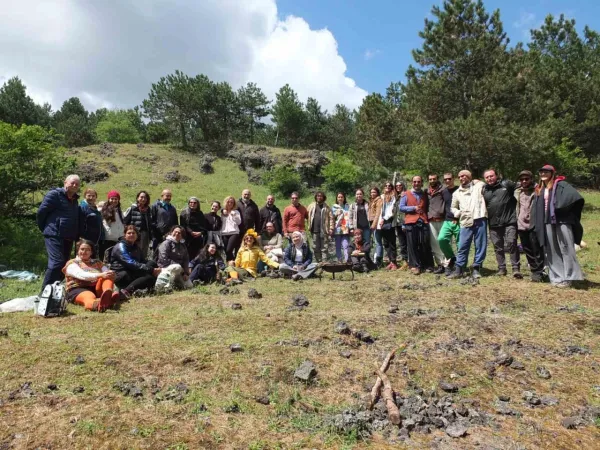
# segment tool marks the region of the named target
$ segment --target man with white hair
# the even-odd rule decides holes
[[[251,198],[251,191],[248,189],[244,189],[240,198],[237,203],[237,207],[240,213],[242,220],[240,227],[240,236],[244,236],[245,232],[250,229],[254,229],[257,233],[261,232],[260,226],[261,224],[260,214],[258,206]]]
[[[475,240],[475,255],[472,267],[472,277],[481,278],[480,270],[486,255],[487,247],[487,211],[483,193],[484,183],[478,180],[472,180],[472,173],[467,170],[461,170],[459,174],[460,186],[454,193],[452,197],[451,211],[460,224],[459,247],[454,271],[448,276],[449,280],[462,277],[467,264],[471,243]]]
[[[80,177],[76,175],[69,175],[64,182],[64,188],[54,188],[46,194],[37,212],[36,218],[38,227],[43,234],[48,257],[48,264],[42,287],[42,292],[46,285],[64,279],[63,268],[70,257],[74,243],[79,236],[79,221],[78,194],[81,183]]]

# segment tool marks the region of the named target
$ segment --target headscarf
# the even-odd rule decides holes
[[[107,195],[107,199],[115,198],[115,197],[119,199],[120,202],[120,194],[119,192],[115,190],[110,190]]]
[[[296,248],[300,248],[304,243],[304,238],[301,232],[297,231],[294,231],[292,234],[292,240],[294,236],[299,236],[300,238],[300,245],[293,244],[296,246]],[[293,243],[293,239],[292,242]]]
[[[192,211],[191,207],[189,205],[190,201],[196,201],[197,203],[197,209],[193,211],[199,211],[200,209],[200,201],[197,197],[193,196],[189,198],[187,203],[188,203],[187,209],[191,211]]]

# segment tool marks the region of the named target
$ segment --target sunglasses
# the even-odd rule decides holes
[[[518,180],[522,182],[525,181],[529,181],[532,179],[528,177],[523,177],[525,178],[521,178]]]
[[[452,178],[445,178],[442,180],[447,181],[451,181],[454,179]]]

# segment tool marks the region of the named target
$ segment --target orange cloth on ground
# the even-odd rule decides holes
[[[113,280],[99,278],[96,283],[95,292],[89,291],[85,291],[78,294],[74,300],[74,303],[84,306],[86,310],[94,310],[94,304],[102,294],[105,290],[113,290],[114,284]]]

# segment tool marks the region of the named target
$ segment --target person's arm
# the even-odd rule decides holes
[[[293,267],[295,264],[292,260],[291,256],[292,250],[292,246],[295,244],[290,244],[292,245],[288,245],[284,251],[284,255],[283,257],[285,264],[289,266],[289,267]]]
[[[452,197],[451,207],[451,211],[455,218],[459,219],[461,215],[460,207],[460,203],[456,195],[457,191],[456,190]]]
[[[305,254],[303,258],[304,259],[303,264],[304,267],[306,267],[312,263],[312,260],[313,256],[309,246],[307,244],[306,246],[306,250]]]
[[[65,275],[69,276],[76,279],[84,281],[95,281],[99,278],[104,278],[104,274],[101,272],[89,272],[84,270],[74,263],[72,263],[65,267]],[[108,270],[103,270],[104,273]]]
[[[159,245],[158,250],[158,254],[157,263],[162,267],[166,267],[171,264],[170,245],[168,239]]]
[[[239,226],[240,226],[242,222],[242,218],[240,212],[236,210],[232,210],[231,213],[230,213],[234,223]]]
[[[286,235],[288,234],[287,229],[288,231],[289,214],[289,210],[287,208],[285,209],[284,210],[282,226],[283,234]]]
[[[259,259],[264,263],[270,267],[276,268],[280,267],[278,263],[274,263],[273,261],[269,259],[263,251],[259,249],[258,254]]]
[[[402,196],[400,200],[400,211],[404,213],[411,213],[416,211],[417,207],[415,206],[407,206],[407,196]]]
[[[283,244],[283,239],[281,234],[277,233],[276,234],[276,242],[272,249],[281,249]]]
[[[49,191],[43,199],[37,212],[36,217],[37,224],[40,231],[43,232],[46,224],[46,219],[49,214],[55,207],[56,202],[58,193],[57,191]]]
[[[129,252],[124,242],[119,242],[113,249],[113,256],[123,264],[127,269],[132,270],[140,270],[145,272],[152,273],[152,267],[146,264],[144,264],[136,260]]]

